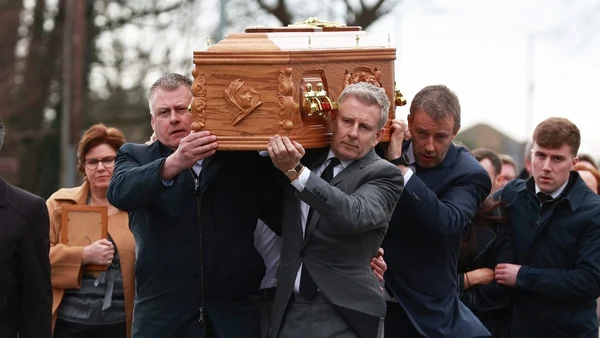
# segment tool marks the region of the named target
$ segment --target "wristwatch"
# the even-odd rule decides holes
[[[300,172],[304,166],[300,163],[297,166],[287,171],[285,175],[292,181],[296,180],[299,177],[300,173]]]
[[[390,162],[395,165],[402,165],[408,167],[410,163],[409,160],[408,155],[405,153],[403,153],[400,157],[389,161]]]

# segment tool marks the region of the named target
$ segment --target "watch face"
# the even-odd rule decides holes
[[[294,180],[299,176],[297,171],[296,171],[292,169],[293,170],[289,170],[286,174],[286,175],[289,179],[293,181]]]

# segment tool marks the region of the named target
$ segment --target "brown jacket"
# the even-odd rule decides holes
[[[83,247],[68,246],[59,243],[61,227],[61,209],[62,205],[85,204],[90,190],[87,179],[81,187],[59,189],[46,202],[50,218],[50,250],[51,278],[53,290],[53,302],[52,306],[53,322],[53,331],[56,320],[57,311],[62,299],[65,289],[80,288],[82,273],[82,259]],[[125,299],[127,332],[127,337],[131,337],[131,328],[134,293],[134,276],[135,242],[133,236],[128,227],[128,218],[127,213],[120,211],[108,217],[108,232],[112,238],[119,252]]]

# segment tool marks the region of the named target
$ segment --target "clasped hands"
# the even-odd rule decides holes
[[[495,280],[500,285],[511,287],[515,287],[518,273],[521,267],[520,265],[501,263],[496,265],[495,269],[483,268],[476,269],[465,273],[465,288],[475,287],[476,286],[489,284]]]

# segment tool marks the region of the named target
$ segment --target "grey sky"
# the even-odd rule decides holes
[[[510,0],[498,1],[454,0],[440,1],[424,6],[409,0],[397,8],[394,14],[382,19],[369,29],[370,34],[383,35],[392,34],[392,40],[397,48],[396,80],[405,96],[410,99],[423,86],[440,83],[445,84],[458,93],[463,110],[463,129],[485,120],[511,137],[523,141],[529,138],[533,127],[543,119],[553,116],[567,117],[578,125],[582,133],[582,151],[591,152],[596,158],[600,158],[600,103],[597,98],[600,87],[600,40],[594,33],[595,23],[584,22],[595,4],[595,17],[600,17],[600,2],[595,0],[564,1],[560,0],[532,0],[528,1]],[[528,127],[527,78],[527,36],[534,33],[533,54],[533,75],[534,83],[532,127]],[[407,107],[397,109],[398,117],[405,117],[408,111]]]

